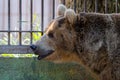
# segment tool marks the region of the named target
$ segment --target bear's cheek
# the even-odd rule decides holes
[[[60,56],[55,52],[49,56],[45,58],[45,60],[52,61],[58,60],[58,56]]]

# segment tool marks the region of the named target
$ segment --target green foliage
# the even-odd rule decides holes
[[[27,57],[38,57],[34,54],[9,54],[3,53],[5,54],[0,54],[0,57],[20,57],[18,58]]]
[[[35,13],[33,16],[33,30],[37,31],[41,31],[40,28],[41,30],[40,23],[40,19]],[[32,40],[33,38],[33,43],[41,38],[42,34],[41,32],[32,32],[32,38],[33,36]]]
[[[40,32],[38,33],[32,33],[33,37],[33,42],[39,40],[42,35],[42,33]]]
[[[12,33],[14,32],[10,33],[10,44],[13,45],[19,45],[19,37],[20,35],[16,32]],[[41,31],[40,28],[40,18],[36,16],[38,15],[34,14],[33,17],[33,31]],[[29,45],[30,43],[30,33],[25,32],[27,33],[23,32],[22,35],[22,44],[25,45]],[[3,33],[1,34],[2,38],[0,38],[0,45],[7,45],[8,43],[8,34],[7,33]],[[42,35],[42,33],[40,32],[32,32],[32,39],[33,43],[38,40],[39,40]],[[18,30],[17,27],[16,30]]]
[[[0,37],[0,45],[7,45],[8,39],[8,38],[7,34],[0,34],[3,35],[1,39]]]

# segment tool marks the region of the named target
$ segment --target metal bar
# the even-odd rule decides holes
[[[42,31],[16,31],[12,30],[14,31],[4,30],[0,30],[0,32],[22,32],[20,33],[25,32],[41,32],[42,34]]]
[[[10,18],[11,18],[10,15],[10,7],[11,9],[10,4],[10,0],[8,0],[8,31],[10,31],[10,21],[11,23]],[[10,45],[10,32],[8,32],[8,45]]]
[[[98,12],[98,0],[95,0],[95,12]]]
[[[74,10],[76,13],[76,0],[74,0]]]
[[[32,32],[33,28],[33,16],[32,18],[33,14],[33,3],[32,5],[33,1],[31,0],[30,1],[30,5],[31,7],[30,10],[31,8],[30,13],[30,22],[31,30]],[[30,44],[32,44],[32,33],[31,31],[30,33]]]
[[[0,45],[0,54],[5,54],[3,53],[8,54],[33,54],[33,52],[30,48],[29,45],[24,45],[20,46],[16,45],[9,45],[11,46],[5,45]]]
[[[54,19],[55,15],[55,0],[53,0],[53,14],[52,18]]]
[[[118,13],[118,0],[116,0],[116,13]]]
[[[108,11],[108,2],[109,1],[105,0],[105,13],[109,12]]]
[[[41,26],[42,36],[43,34],[43,29],[44,27],[43,28],[44,24],[44,16],[43,18],[44,14],[44,0],[41,0]]]
[[[84,0],[84,5],[83,9],[84,7],[83,12],[86,12],[86,0]]]
[[[22,21],[21,23],[22,19],[22,0],[19,0],[19,21],[20,21],[19,25],[19,29],[21,32],[22,28]],[[20,31],[19,34],[19,44],[20,46],[22,42],[21,39],[21,33]]]

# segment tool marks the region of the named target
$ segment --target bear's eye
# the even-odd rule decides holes
[[[53,38],[54,37],[53,33],[49,32],[51,33],[48,33],[48,37]]]

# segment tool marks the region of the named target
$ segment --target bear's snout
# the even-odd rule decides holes
[[[30,45],[30,47],[33,51],[36,50],[37,46],[35,45]]]
[[[30,44],[30,48],[33,50],[34,54],[38,55],[38,60],[40,60],[48,56],[54,52],[54,50],[47,50],[43,49],[39,46],[35,45],[32,44],[31,46]]]

